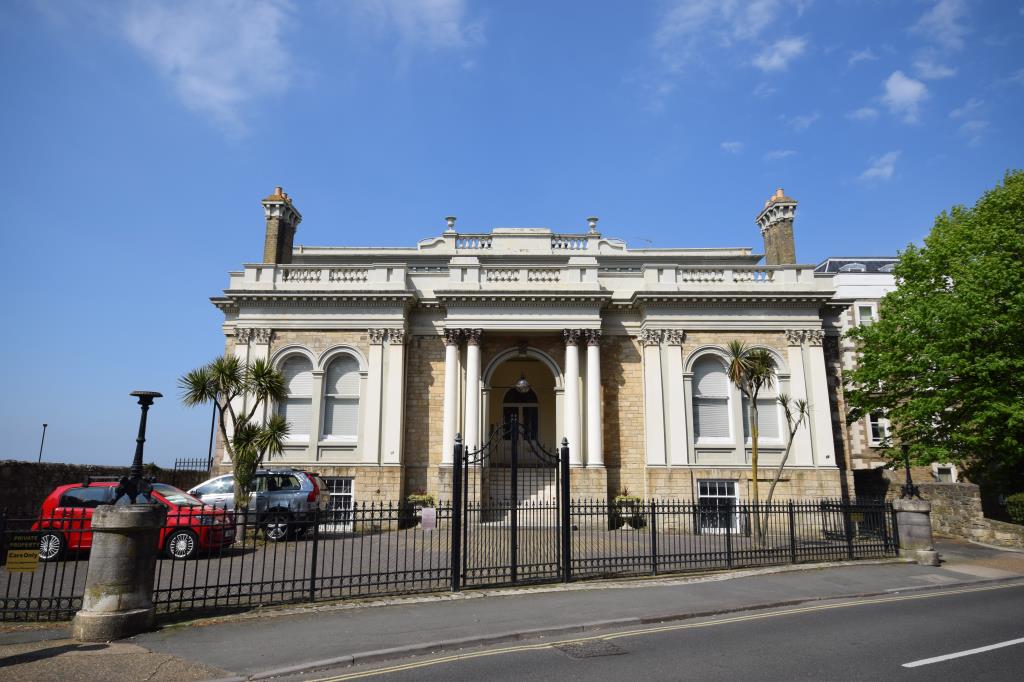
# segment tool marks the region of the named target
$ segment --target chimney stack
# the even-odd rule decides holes
[[[796,263],[793,229],[797,201],[785,195],[781,187],[765,202],[764,207],[757,217],[756,221],[761,231],[764,242],[765,252],[765,261],[767,265],[783,265]]]
[[[277,186],[272,195],[264,198],[261,202],[264,208],[266,224],[266,233],[263,259],[263,263],[286,264],[291,263],[295,231],[302,218],[301,214],[294,208],[291,198],[283,191],[281,186]]]

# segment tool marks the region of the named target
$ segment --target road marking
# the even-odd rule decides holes
[[[1024,643],[1024,637],[1016,639],[977,648],[916,661],[903,664],[904,668],[912,668],[962,657]]]
[[[924,599],[953,595],[1020,587],[1024,584],[1019,583],[991,585],[918,594],[882,597],[788,609],[783,610],[735,616],[706,621],[679,623],[610,634],[525,645],[512,646],[475,652],[458,653],[422,661],[418,661],[317,679],[312,682],[337,682],[398,672],[470,659],[511,653],[551,649],[558,645],[603,639],[607,640],[680,630],[695,629],[727,624],[864,605]]]

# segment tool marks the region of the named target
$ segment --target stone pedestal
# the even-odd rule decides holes
[[[79,641],[109,641],[124,638],[152,628],[154,620],[152,597],[159,531],[164,526],[167,510],[162,505],[138,504],[120,506],[104,505],[96,508],[92,520],[93,538],[82,608],[72,621],[72,636]]]
[[[934,550],[930,516],[931,508],[931,503],[925,500],[912,499],[897,499],[893,501],[893,507],[896,513],[899,536],[899,543],[901,554],[915,558],[921,565],[938,565],[938,555]]]

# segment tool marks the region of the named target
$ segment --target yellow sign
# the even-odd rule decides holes
[[[6,568],[8,572],[34,572],[37,568],[39,563],[40,541],[37,533],[16,533],[11,536],[8,546],[6,561]]]

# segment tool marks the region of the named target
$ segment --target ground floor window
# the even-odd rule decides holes
[[[698,480],[699,530],[709,532],[730,532],[736,525],[735,521],[736,517],[735,506],[737,501],[736,482],[731,480]]]
[[[354,479],[350,477],[323,477],[330,495],[326,515],[327,524],[324,524],[324,530],[342,531],[346,532],[352,530],[352,522],[354,499]]]

